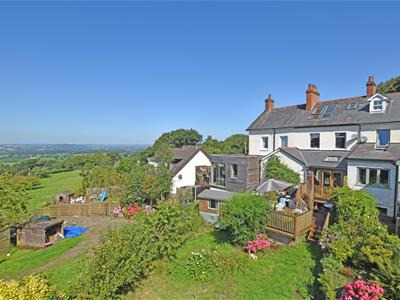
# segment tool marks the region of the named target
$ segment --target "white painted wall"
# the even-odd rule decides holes
[[[278,149],[281,145],[281,136],[288,136],[288,147],[296,147],[300,149],[317,149],[315,148],[310,148],[310,133],[320,133],[320,146],[319,150],[343,150],[335,147],[335,133],[344,132],[346,133],[346,149],[349,150],[356,144],[356,139],[358,131],[358,126],[354,125],[355,126],[342,126],[324,127],[302,128],[293,128],[277,129],[275,133],[275,149]],[[249,132],[249,154],[254,155],[267,155],[273,151],[273,130],[255,130]],[[262,149],[262,137],[267,136],[269,137],[269,149]]]
[[[186,164],[186,166],[179,171],[173,178],[173,183],[171,191],[171,193],[175,194],[177,189],[182,187],[189,186],[193,186],[195,183],[195,178],[196,166],[211,166],[211,163],[207,156],[202,152],[200,151],[192,158],[190,162]]]
[[[261,161],[261,174],[262,178],[264,178],[265,170],[265,164],[270,158],[274,157],[278,157],[281,161],[281,162],[285,164],[290,168],[295,171],[299,174],[302,182],[306,180],[305,176],[306,172],[305,174],[306,169],[304,164],[302,164],[290,156],[282,152],[278,151],[274,154],[272,154]]]
[[[367,137],[368,141],[366,142],[371,143],[376,143],[376,139],[377,135],[376,131],[379,129],[390,129],[390,142],[393,143],[400,143],[400,122],[396,123],[380,124],[370,124],[362,125],[361,130],[361,136],[363,136]]]
[[[251,131],[249,134],[249,154],[252,155],[267,155],[273,151],[273,130],[259,130],[255,131]],[[268,137],[269,141],[269,145],[268,149],[263,148],[263,144],[262,139],[264,137]]]
[[[353,160],[349,160],[347,174],[348,172],[348,184],[350,188],[357,190],[365,190],[376,198],[378,202],[378,206],[387,209],[388,216],[394,216],[394,202],[396,183],[396,166],[389,162],[369,161]],[[368,186],[369,185],[360,185],[357,183],[358,179],[358,168],[379,168],[386,169],[390,170],[389,179],[390,184],[389,188]]]

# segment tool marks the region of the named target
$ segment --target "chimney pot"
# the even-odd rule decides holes
[[[319,104],[319,92],[317,88],[314,84],[308,84],[308,88],[306,91],[306,110],[310,112],[311,112],[314,107]]]
[[[271,96],[271,94],[269,94],[267,98],[265,100],[265,111],[268,112],[274,109],[274,101]]]
[[[377,93],[377,87],[373,76],[369,76],[368,80],[366,84],[367,88],[367,93],[366,95],[368,99],[370,98]]]

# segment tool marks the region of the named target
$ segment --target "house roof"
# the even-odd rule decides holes
[[[201,152],[209,158],[209,156],[205,150],[200,147],[192,146],[187,146],[185,147],[172,149],[172,160],[177,162],[175,163],[170,164],[170,171],[175,175],[190,162],[190,161],[197,153]]]
[[[352,153],[348,157],[349,160],[354,159],[361,160],[359,159],[372,160],[395,161],[400,160],[400,144],[392,143],[385,149],[376,149],[375,143],[367,143],[363,144],[358,144]]]
[[[320,111],[329,104],[335,105],[335,108],[330,118],[320,119],[309,119],[310,114],[306,109],[306,105],[304,104],[282,107],[278,107],[268,112],[264,111],[246,130],[253,130],[279,128],[314,127],[338,125],[381,123],[400,122],[400,92],[384,94],[391,100],[384,113],[369,113],[369,104],[366,96],[362,96],[319,102],[318,107]],[[356,109],[348,109],[349,103],[356,103]]]
[[[288,148],[279,148],[282,152],[287,154],[305,165],[309,167],[316,167],[333,169],[344,169],[347,167],[345,159],[347,158],[351,151],[339,150],[306,150],[295,148]]]
[[[226,201],[231,199],[235,193],[227,191],[222,190],[210,189],[206,189],[199,193],[197,197],[198,198],[212,200],[222,201]]]

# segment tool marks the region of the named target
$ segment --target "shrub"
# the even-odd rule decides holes
[[[272,157],[266,162],[265,167],[265,178],[268,179],[273,179],[285,181],[296,185],[300,183],[301,181],[300,175],[285,164],[281,162],[279,158],[277,157]]]
[[[128,223],[123,224],[105,234],[102,239],[99,246],[95,249],[94,256],[90,259],[88,267],[77,282],[76,289],[77,299],[115,299],[138,283],[147,273],[151,269],[153,261],[165,257],[170,258],[174,256],[176,250],[200,222],[191,207],[183,208],[174,203],[169,202],[162,205],[152,214],[138,214]]]
[[[266,228],[268,216],[270,209],[270,205],[264,197],[246,193],[234,195],[231,200],[224,205],[221,211],[221,215],[219,224],[220,228],[229,231],[233,238],[233,242],[243,247],[250,240],[252,240],[257,233],[266,233]]]
[[[343,289],[340,299],[341,300],[363,299],[366,300],[377,300],[383,296],[383,289],[379,285],[372,283],[367,283],[362,280],[358,280],[350,284],[346,284]]]
[[[22,299],[20,300],[29,299],[41,300],[56,299],[62,299],[62,295],[57,294],[55,289],[50,286],[46,278],[42,275],[38,274],[34,274],[26,277],[19,281],[14,280],[6,281],[0,280],[0,299]]]
[[[348,188],[337,188],[333,194],[333,199],[336,205],[336,211],[335,224],[324,231],[322,235],[320,244],[322,246],[326,256],[333,258],[345,266],[351,267],[358,276],[366,280],[372,280],[380,284],[385,290],[385,296],[389,299],[400,299],[400,239],[397,237],[388,233],[386,226],[380,223],[378,218],[379,212],[375,207],[376,201],[373,197],[364,191],[354,191]],[[334,286],[335,278],[335,271],[329,268],[323,264],[323,274],[319,277],[325,285]],[[328,280],[332,277],[332,283]]]
[[[256,240],[248,241],[248,243],[246,247],[244,248],[248,251],[254,253],[265,250],[266,248],[270,247],[270,243],[267,239],[267,235],[263,234],[257,234],[256,236]]]
[[[332,255],[328,255],[321,260],[321,264],[324,272],[319,275],[318,281],[321,286],[321,290],[325,293],[326,298],[329,300],[333,300],[337,299],[337,289],[345,283],[345,278],[338,272],[343,268],[343,264]]]

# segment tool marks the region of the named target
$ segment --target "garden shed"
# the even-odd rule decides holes
[[[75,193],[71,191],[65,191],[56,195],[55,199],[56,203],[70,203],[71,201],[71,199],[73,199],[75,195]]]
[[[54,220],[42,221],[37,221],[23,225],[17,229],[17,246],[29,247],[36,248],[40,247],[44,247],[51,244],[56,241],[64,238],[64,229],[63,225],[64,221],[62,220],[52,219]]]

